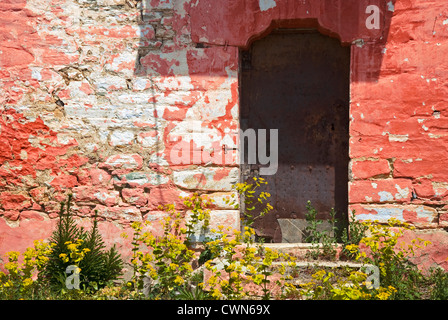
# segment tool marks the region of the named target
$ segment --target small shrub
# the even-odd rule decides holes
[[[190,286],[185,286],[181,288],[180,289],[178,294],[176,298],[180,300],[211,300],[212,298],[210,294],[202,288],[202,281],[200,285]]]
[[[119,254],[114,246],[107,251],[101,236],[98,231],[97,220],[97,215],[95,215],[93,226],[89,232],[78,226],[71,213],[71,202],[72,196],[69,195],[67,203],[62,203],[57,227],[50,239],[52,249],[48,256],[48,260],[40,274],[48,280],[53,291],[67,293],[66,280],[69,274],[66,271],[68,266],[75,265],[79,270],[80,288],[86,290],[97,290],[105,286],[112,281],[118,279],[121,274],[123,262]]]
[[[366,250],[360,250],[360,245],[352,244],[345,247],[351,254],[356,254],[356,259],[363,262],[377,266],[381,274],[381,285],[394,287],[397,291],[393,295],[393,299],[416,299],[421,297],[417,286],[424,280],[422,274],[415,265],[411,263],[409,259],[415,254],[415,248],[420,248],[431,243],[419,238],[414,239],[408,244],[403,242],[399,243],[399,239],[403,234],[405,230],[411,230],[415,227],[391,217],[385,224],[370,221],[362,222],[368,227],[367,232],[368,236],[363,237],[359,242],[366,247]]]
[[[349,220],[347,228],[343,229],[341,238],[343,247],[341,254],[343,256],[345,256],[350,259],[355,259],[359,252],[359,244],[364,237],[366,237],[366,231],[369,229],[368,224],[363,223],[363,222],[356,219],[356,210],[352,210]],[[355,247],[352,247],[352,251],[349,251],[346,247],[350,245],[355,245]]]
[[[308,299],[319,300],[388,300],[397,290],[391,286],[385,287],[372,288],[367,280],[368,276],[366,273],[358,270],[351,271],[347,276],[337,276],[335,273],[324,270],[319,270],[312,275],[313,280],[303,286],[300,291],[303,296]]]
[[[175,298],[180,289],[184,291],[193,274],[193,270],[192,263],[196,253],[190,248],[192,237],[197,231],[199,223],[202,228],[207,228],[209,219],[209,201],[195,193],[192,197],[184,198],[184,205],[192,212],[190,218],[186,220],[186,215],[181,213],[176,210],[174,205],[166,205],[162,207],[169,215],[162,221],[163,235],[156,236],[148,232],[142,232],[145,225],[149,225],[150,222],[141,223],[135,221],[131,226],[134,232],[132,246],[133,244],[133,254],[131,262],[134,267],[134,276],[131,282],[133,287],[137,290],[143,290],[145,279],[149,278],[153,281],[149,289],[148,296],[155,298]],[[181,225],[186,221],[185,228]]]
[[[429,299],[434,300],[448,300],[448,273],[443,269],[439,268],[435,268],[431,270],[428,276],[428,281],[431,286],[432,283],[432,289],[430,290],[430,294]]]
[[[211,296],[216,299],[231,299],[254,298],[269,299],[273,298],[276,291],[278,296],[281,294],[286,282],[290,278],[286,273],[286,267],[293,263],[294,257],[279,252],[270,248],[265,247],[260,243],[255,243],[253,237],[255,233],[254,229],[245,225],[244,232],[223,227],[213,231],[222,235],[220,237],[207,243],[210,250],[217,258],[207,261],[205,264],[206,269],[211,273],[206,285],[211,291]],[[273,264],[276,262],[283,262],[277,267]],[[280,275],[280,277],[275,277],[275,275]]]
[[[336,216],[336,211],[332,208],[329,213],[330,217],[329,221],[332,229],[328,230],[319,231],[318,226],[322,224],[324,220],[317,219],[317,210],[312,206],[311,201],[308,201],[306,207],[306,217],[307,225],[305,229],[306,236],[304,240],[307,243],[311,243],[313,246],[307,255],[313,259],[323,258],[330,259],[334,259],[337,253],[335,248],[337,244],[337,237],[338,229],[336,226],[337,221]]]

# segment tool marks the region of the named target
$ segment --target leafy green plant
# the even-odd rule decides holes
[[[199,241],[201,239],[195,239],[197,233],[199,233],[199,237],[207,232],[209,227],[210,221],[210,211],[209,206],[213,203],[206,196],[202,196],[196,192],[190,197],[183,197],[185,207],[190,210],[190,214],[185,223],[185,233],[186,237],[185,241],[187,245],[191,245],[194,240]]]
[[[169,214],[162,222],[163,234],[160,236],[156,236],[149,232],[143,232],[143,227],[151,224],[147,220],[145,223],[135,222],[131,225],[134,231],[132,244],[133,246],[133,253],[131,262],[134,267],[134,277],[132,281],[133,286],[138,290],[142,290],[144,285],[145,278],[151,278],[153,281],[149,294],[153,297],[162,298],[175,298],[178,291],[182,289],[185,294],[185,288],[193,274],[192,262],[195,256],[195,252],[189,247],[192,245],[193,237],[199,230],[207,230],[209,223],[210,210],[206,207],[210,206],[210,201],[196,193],[189,197],[183,198],[185,207],[190,210],[190,214],[188,218],[185,213],[178,212],[173,204],[169,204],[161,207]],[[181,225],[185,222],[185,226]]]
[[[322,224],[324,220],[317,219],[318,212],[313,206],[309,200],[306,205],[306,217],[307,225],[305,229],[306,236],[304,241],[313,245],[307,255],[314,259],[321,257],[329,259],[334,259],[337,253],[335,248],[337,244],[338,227],[336,225],[337,221],[336,216],[336,212],[333,207],[329,212],[330,216],[329,222],[330,224],[330,230],[319,231],[318,226]]]
[[[353,244],[346,246],[347,250],[356,255],[356,259],[365,263],[375,265],[380,269],[381,275],[381,284],[384,286],[392,286],[397,290],[392,297],[395,299],[416,299],[420,297],[418,286],[423,280],[422,274],[410,260],[415,253],[415,248],[420,248],[431,243],[419,238],[414,239],[409,243],[399,242],[400,237],[403,235],[405,230],[412,230],[415,228],[409,224],[400,221],[392,217],[385,223],[367,221],[363,223],[368,227],[367,232],[368,236],[363,237],[360,241],[359,245]],[[364,245],[365,249],[361,250],[360,245]]]
[[[368,275],[360,270],[353,270],[346,276],[338,276],[333,272],[322,269],[314,273],[311,281],[303,285],[300,291],[303,297],[307,299],[320,300],[388,300],[396,292],[395,288],[391,286],[385,287],[381,286],[376,289],[371,287],[367,281]]]
[[[349,218],[348,227],[343,229],[341,238],[343,246],[342,251],[342,256],[346,256],[350,259],[354,259],[359,253],[359,249],[351,251],[347,250],[347,246],[352,245],[359,245],[360,241],[366,236],[366,232],[368,229],[368,225],[356,219],[356,212],[357,211],[353,210]]]
[[[176,298],[180,300],[208,300],[212,299],[209,293],[202,288],[202,283],[199,285],[191,286],[184,286],[180,289],[178,294]]]
[[[329,223],[330,221],[331,229],[329,230],[325,230],[327,231],[323,233],[321,240],[322,246],[321,251],[321,255],[327,258],[328,259],[334,259],[336,256],[337,237],[338,229],[336,225],[337,221],[336,216],[336,211],[332,207],[329,213],[330,215]]]
[[[294,262],[295,258],[264,246],[260,243],[254,243],[255,230],[245,225],[244,232],[222,227],[215,232],[221,234],[221,237],[209,242],[208,246],[213,253],[217,253],[217,259],[206,261],[205,266],[209,273],[209,278],[204,286],[209,288],[212,297],[216,299],[235,299],[252,298],[271,299],[276,291],[280,294],[284,286],[285,282],[289,277],[284,266]],[[276,262],[282,263],[277,269],[274,264]]]
[[[95,215],[92,227],[90,231],[86,231],[83,227],[78,226],[71,213],[71,205],[72,195],[69,195],[66,203],[62,203],[57,227],[50,239],[52,250],[49,254],[45,267],[40,274],[48,280],[52,290],[67,293],[66,280],[68,275],[66,272],[68,266],[73,265],[77,266],[80,270],[80,288],[87,290],[97,290],[103,287],[112,281],[118,279],[122,271],[123,262],[120,255],[114,246],[105,251],[105,245],[98,230],[97,219],[97,212]]]
[[[316,209],[312,206],[311,201],[307,201],[306,208],[307,212],[306,213],[306,217],[307,225],[305,229],[306,234],[305,241],[307,243],[319,243],[322,237],[322,232],[318,231],[318,226],[323,223],[323,221],[316,218],[318,213]]]
[[[259,191],[268,183],[263,177],[253,177],[251,182],[246,181],[242,183],[235,183],[235,189],[241,200],[242,205],[241,216],[241,220],[244,226],[252,227],[256,220],[268,214],[273,208],[271,204],[268,201],[270,194],[264,191]],[[226,199],[226,203],[233,205],[236,210],[240,209],[240,203],[238,199],[232,198],[234,199]]]
[[[216,230],[211,230],[215,234],[221,235],[206,243],[207,255],[212,258],[204,264],[210,275],[206,284],[211,289],[211,296],[217,299],[229,299],[254,298],[271,299],[275,294],[279,295],[284,287],[288,285],[287,281],[290,276],[286,274],[286,268],[294,263],[295,258],[291,256],[265,246],[260,242],[256,242],[255,230],[252,226],[255,220],[267,214],[273,209],[269,202],[270,193],[264,192],[256,193],[257,189],[268,183],[262,178],[253,178],[254,183],[244,182],[236,185],[236,190],[244,200],[245,210],[243,211],[244,223],[242,230],[235,230],[221,226]]]
[[[141,233],[143,225],[139,222],[135,222],[131,225],[134,230],[133,255],[131,262],[134,267],[134,277],[132,281],[134,285],[135,289],[142,290],[144,286],[145,277],[154,280],[149,293],[153,298],[173,298],[176,289],[180,288],[188,278],[193,270],[190,263],[194,255],[194,251],[189,249],[180,235],[179,220],[176,218],[166,217],[163,223],[164,232],[162,236],[155,236],[148,232]],[[147,248],[140,249],[143,243]]]
[[[429,298],[432,300],[448,300],[448,273],[443,268],[437,267],[439,268],[434,268],[429,272],[428,279],[428,283],[433,285],[432,289],[430,290],[430,294]]]

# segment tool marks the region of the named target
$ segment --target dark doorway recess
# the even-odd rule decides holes
[[[301,242],[303,229],[305,225],[306,204],[309,199],[319,213],[318,219],[328,219],[331,208],[337,210],[337,217],[340,221],[347,220],[348,195],[349,128],[350,47],[341,46],[339,40],[321,34],[315,30],[296,30],[286,29],[273,31],[270,35],[253,42],[249,50],[240,50],[240,113],[241,129],[278,129],[278,171],[273,175],[262,176],[267,180],[268,184],[265,190],[271,193],[271,203],[275,210],[253,224],[258,234],[273,242]],[[260,164],[249,164],[241,165],[241,180],[245,181],[259,174]]]

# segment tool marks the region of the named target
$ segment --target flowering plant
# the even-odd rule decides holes
[[[178,212],[173,204],[166,205],[161,207],[168,215],[160,222],[164,233],[159,237],[150,232],[143,232],[143,228],[151,224],[149,221],[132,223],[133,235],[133,252],[131,262],[134,268],[134,277],[128,284],[134,287],[139,290],[143,290],[145,279],[150,279],[154,282],[149,293],[156,298],[163,298],[172,297],[176,290],[188,284],[186,283],[192,276],[193,269],[192,264],[196,253],[190,248],[192,240],[192,236],[195,234],[198,224],[202,224],[202,228],[207,228],[209,219],[210,210],[206,207],[211,203],[196,193],[189,197],[183,198],[185,207],[191,210],[191,215],[187,219],[185,213]]]
[[[6,258],[8,262],[4,264],[4,266],[6,273],[0,271],[0,299],[12,299],[32,297],[35,293],[34,291],[37,289],[37,285],[41,283],[41,279],[37,277],[39,272],[43,269],[48,260],[47,255],[52,251],[52,245],[41,240],[34,240],[34,246],[27,248],[22,257],[20,253],[16,251],[13,251],[6,253]]]

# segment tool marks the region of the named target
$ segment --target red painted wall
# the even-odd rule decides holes
[[[277,27],[313,27],[351,47],[350,162],[349,193],[350,209],[356,209],[359,219],[385,219],[395,217],[414,224],[434,245],[423,254],[420,262],[429,265],[435,262],[445,266],[448,249],[446,245],[448,174],[445,163],[448,152],[448,63],[448,3],[444,0],[294,0],[149,0],[143,1],[103,0],[91,3],[68,0],[8,0],[0,2],[0,254],[12,250],[22,250],[36,239],[48,236],[54,225],[59,202],[71,191],[75,194],[75,212],[86,221],[94,208],[99,209],[107,242],[127,246],[118,235],[134,220],[156,220],[163,216],[156,205],[178,200],[178,196],[200,190],[208,192],[219,201],[213,215],[238,227],[238,213],[224,204],[222,198],[231,194],[231,184],[239,177],[236,160],[223,165],[212,156],[233,140],[232,134],[238,127],[238,50]],[[175,164],[171,156],[180,142],[209,153],[196,164]],[[199,123],[200,139],[194,136],[191,128]],[[209,160],[217,166],[204,166]]]

